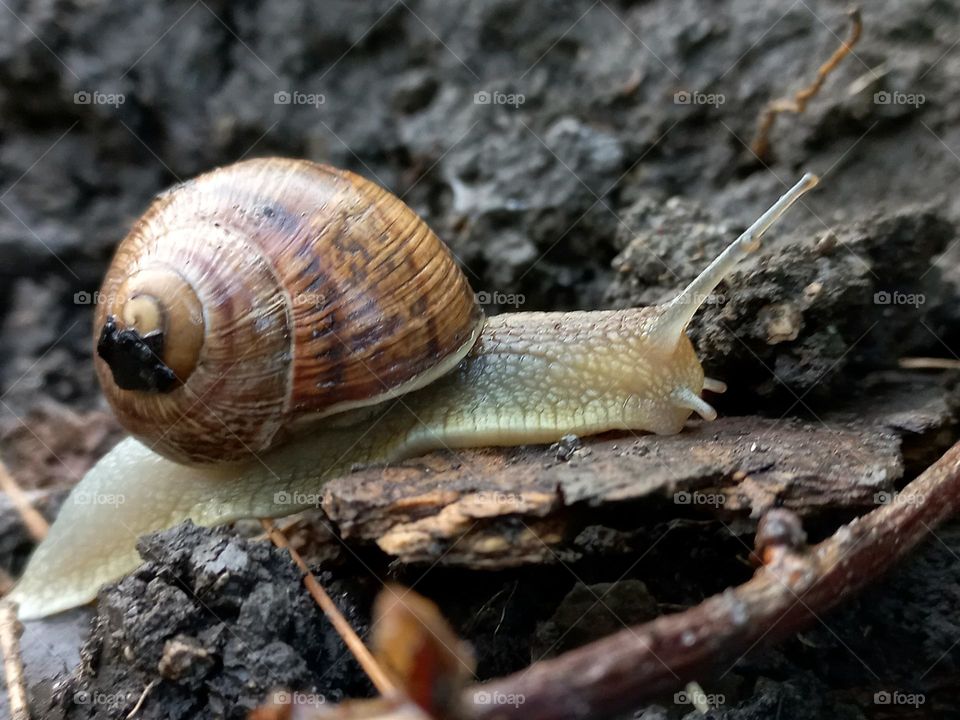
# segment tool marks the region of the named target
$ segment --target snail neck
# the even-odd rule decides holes
[[[403,442],[391,449],[394,454],[413,455],[435,448],[523,445],[554,442],[566,434],[590,435],[616,429],[668,434],[680,431],[693,410],[712,418],[714,412],[700,397],[705,375],[686,336],[664,347],[652,331],[659,315],[658,307],[587,313],[510,313],[489,318],[474,348],[453,372],[420,391],[401,398],[384,418],[383,425],[404,428]]]

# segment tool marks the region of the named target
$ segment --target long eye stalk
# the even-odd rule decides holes
[[[761,236],[801,197],[818,184],[819,178],[811,173],[807,173],[732,243],[695,279],[679,294],[663,307],[663,312],[657,320],[656,331],[663,340],[665,347],[672,347],[686,329],[693,316],[708,296],[744,257],[759,248]]]

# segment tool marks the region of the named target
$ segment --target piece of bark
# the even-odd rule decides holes
[[[575,530],[575,518],[588,511],[626,502],[677,503],[753,522],[774,505],[788,508],[805,518],[824,512],[857,512],[876,506],[904,474],[903,444],[909,439],[923,438],[926,451],[940,452],[948,443],[953,417],[943,385],[930,379],[899,374],[864,380],[869,393],[840,405],[840,409],[815,421],[730,416],[711,423],[696,423],[676,436],[610,435],[586,439],[567,461],[557,460],[568,453],[547,446],[440,452],[387,467],[366,469],[326,484],[322,507],[344,537],[377,542],[381,549],[407,563],[436,561],[490,569],[556,561],[556,547]]]
[[[501,567],[554,560],[550,546],[565,537],[570,506],[597,506],[652,497],[671,498],[680,505],[699,504],[698,497],[715,494],[724,511],[756,516],[778,503],[806,516],[822,509],[858,509],[874,505],[876,494],[890,490],[903,472],[898,437],[887,430],[870,428],[833,429],[814,423],[756,418],[725,418],[669,437],[633,436],[588,440],[574,459],[561,463],[547,447],[438,453],[393,467],[369,470],[330,482],[325,490],[324,509],[346,537],[373,540],[386,552],[408,562],[436,560],[479,567]]]

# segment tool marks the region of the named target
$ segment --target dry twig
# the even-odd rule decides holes
[[[304,583],[308,591],[323,611],[379,692],[385,696],[395,695],[397,691],[395,684],[380,666],[333,601],[316,579],[298,552],[289,545],[285,536],[277,530],[272,521],[268,519],[261,519],[261,524],[273,543],[279,548],[286,549],[297,566],[304,574]]]
[[[248,720],[346,720],[350,718],[369,720],[461,720],[464,716],[461,706],[463,688],[473,676],[474,660],[469,646],[457,637],[435,604],[412,590],[388,583],[379,593],[373,605],[371,630],[372,642],[378,662],[402,692],[390,697],[379,697],[367,700],[349,700],[335,707],[324,706],[317,708],[302,707],[295,703],[277,701],[260,706],[251,714]]]
[[[28,531],[35,541],[40,542],[45,538],[49,529],[49,524],[43,516],[34,508],[26,494],[9,472],[4,463],[0,460],[0,489],[7,494],[22,520]]]
[[[28,706],[22,661],[20,656],[19,637],[22,627],[17,619],[16,606],[9,602],[3,600],[0,604],[0,650],[2,650],[10,714],[12,720],[29,720],[30,716]]]
[[[608,716],[631,709],[690,680],[703,677],[716,667],[731,663],[758,644],[791,636],[813,619],[876,578],[960,508],[960,442],[899,493],[912,501],[889,503],[844,526],[826,540],[814,546],[805,545],[798,518],[788,511],[773,511],[758,532],[757,554],[764,564],[749,582],[713,597],[688,610],[630,628],[550,660],[541,661],[516,674],[467,689],[465,699],[468,704],[476,692],[490,696],[524,697],[521,713],[524,720],[546,720]],[[513,704],[473,704],[475,720],[518,717]]]
[[[15,581],[11,575],[4,569],[0,567],[0,597],[6,596],[13,588],[15,584]]]
[[[752,151],[761,162],[768,158],[770,148],[769,135],[778,115],[785,112],[800,114],[804,111],[810,99],[818,93],[828,76],[851,51],[853,46],[859,41],[862,31],[862,20],[859,8],[853,8],[848,13],[852,27],[848,37],[820,67],[813,82],[808,86],[800,90],[791,98],[781,98],[768,103],[759,117],[756,134],[751,144]]]
[[[134,706],[126,716],[126,720],[131,720],[136,717],[137,714],[143,705],[148,695],[159,682],[159,679],[153,679],[145,687]]]
[[[904,357],[899,360],[899,367],[906,369],[945,369],[947,370],[960,369],[960,360],[948,358],[922,357]]]

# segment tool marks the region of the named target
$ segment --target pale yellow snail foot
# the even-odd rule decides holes
[[[277,473],[258,476],[258,483],[244,482],[243,478],[262,466],[259,461],[225,466],[185,467],[160,456],[133,438],[124,440],[96,464],[70,493],[43,543],[36,550],[10,598],[19,604],[19,617],[27,621],[94,601],[100,587],[121,577],[138,567],[142,561],[135,548],[138,537],[173,526],[188,519],[199,525],[212,526],[245,517],[280,516],[301,510],[306,503],[297,504],[298,496],[290,491],[291,482],[286,463],[275,463]],[[268,454],[263,462],[274,463]]]

